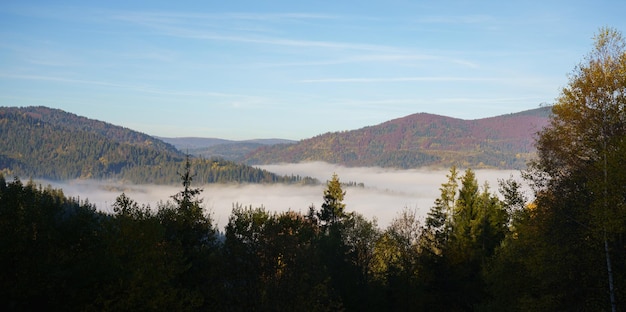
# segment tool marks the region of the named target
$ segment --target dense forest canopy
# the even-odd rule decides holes
[[[379,229],[376,222],[348,209],[344,203],[344,185],[336,174],[327,182],[320,209],[310,205],[307,215],[292,211],[273,213],[266,209],[234,205],[224,232],[217,229],[198,198],[202,190],[192,186],[191,162],[187,161],[181,177],[183,188],[170,201],[158,204],[156,209],[141,205],[122,193],[113,204],[113,213],[98,212],[92,204],[65,197],[61,190],[38,186],[31,181],[24,185],[18,178],[9,183],[0,177],[0,224],[3,253],[0,259],[2,265],[16,269],[2,271],[0,298],[5,310],[187,310],[192,311],[208,309],[240,311],[261,310],[291,311],[296,310],[329,311],[342,310],[428,309],[444,307],[439,297],[457,288],[445,288],[434,294],[421,293],[432,277],[425,274],[429,260],[438,262],[442,254],[430,253],[435,250],[432,229],[421,224],[414,211],[406,210],[385,230]],[[458,210],[470,209],[467,216],[450,218],[450,222],[463,222],[464,231],[480,231],[480,236],[465,243],[468,252],[479,247],[481,255],[470,258],[483,260],[494,252],[494,246],[503,238],[508,220],[505,205],[485,188],[480,192],[472,171],[467,169],[460,194],[466,202]],[[481,303],[475,298],[460,298],[454,305],[464,306]],[[485,218],[494,224],[470,225]],[[487,238],[491,247],[481,247]]]

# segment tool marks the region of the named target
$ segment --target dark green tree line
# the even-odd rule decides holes
[[[14,271],[4,271],[2,297],[8,310],[40,309],[53,310],[181,310],[196,311],[210,309],[239,311],[260,310],[360,311],[395,310],[464,310],[477,308],[489,298],[483,274],[509,221],[501,216],[506,207],[484,188],[480,191],[471,169],[458,178],[454,168],[424,226],[414,211],[405,210],[384,230],[379,229],[375,220],[369,220],[354,211],[348,211],[343,201],[346,195],[337,175],[333,175],[323,192],[321,210],[313,208],[305,215],[296,212],[270,213],[266,209],[235,205],[224,234],[219,234],[199,197],[201,190],[191,185],[194,175],[189,160],[181,174],[182,190],[154,209],[139,204],[122,193],[116,200],[111,214],[98,213],[92,205],[65,198],[60,190],[38,188],[31,184],[25,186],[18,180],[0,183],[0,199],[3,245],[2,264],[15,267]]]

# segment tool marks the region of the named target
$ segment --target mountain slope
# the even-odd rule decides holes
[[[119,143],[123,143],[137,146],[150,147],[176,154],[180,154],[173,145],[164,142],[146,134],[122,127],[113,125],[102,121],[91,119],[60,110],[41,106],[35,107],[23,107],[19,108],[13,107],[5,107],[1,108],[3,112],[10,113],[20,113],[33,119],[71,131],[85,132],[100,136],[112,141]]]
[[[170,161],[182,161],[182,155],[171,146],[145,135],[123,128],[56,110],[43,107],[28,107],[26,108],[0,108],[0,143],[2,147],[1,153],[5,159],[2,168],[8,173],[53,179],[92,178],[111,178],[121,173],[125,168],[139,165],[151,166]]]
[[[56,180],[82,178],[127,180],[136,183],[163,183],[170,184],[179,182],[178,172],[182,167],[184,155],[169,144],[142,133],[46,107],[0,107],[0,173]],[[298,183],[311,181],[297,177],[281,177],[266,171],[233,162],[215,159],[194,159],[193,165],[198,177],[197,182],[204,183],[279,182]]]
[[[441,166],[445,167],[453,165],[477,168],[523,168],[534,152],[533,135],[547,124],[550,111],[549,106],[523,112],[476,120],[465,120],[423,113],[415,114],[356,130],[323,134],[294,144],[263,147],[248,155],[246,159],[248,164],[291,163],[306,161],[323,161],[350,166],[374,166],[404,168],[413,168],[423,166]]]

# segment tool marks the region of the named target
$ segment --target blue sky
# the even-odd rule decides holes
[[[0,6],[0,106],[49,106],[159,136],[190,136],[235,139],[270,138],[303,139],[327,132],[355,129],[419,112],[425,112],[467,119],[488,117],[531,109],[553,102],[567,82],[567,76],[592,48],[592,36],[604,25],[626,32],[626,1],[324,1],[83,1],[70,2],[50,1],[1,1]]]

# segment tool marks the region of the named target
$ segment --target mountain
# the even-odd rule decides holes
[[[45,107],[0,107],[0,173],[10,176],[15,175],[56,180],[82,178],[127,180],[136,183],[152,183],[171,184],[180,182],[179,174],[186,156],[172,145],[148,135],[125,128],[58,110]],[[293,183],[315,183],[312,179],[294,176],[284,177],[242,164],[220,159],[202,159],[198,158],[191,161],[197,176],[196,181],[200,183],[272,183],[276,182]]]
[[[462,167],[483,168],[518,169],[523,168],[535,152],[534,145],[534,134],[548,124],[551,107],[543,107],[536,109],[494,117],[474,120],[465,120],[424,113],[419,113],[396,119],[377,125],[350,131],[327,133],[289,145],[277,145],[262,147],[247,156],[245,161],[249,164],[292,163],[307,161],[322,161],[349,166],[374,166],[404,168],[414,168],[423,166],[440,167],[448,167],[454,165]]]
[[[212,138],[184,137],[178,138],[156,137],[165,142],[174,145],[178,150],[183,151],[195,156],[208,158],[212,157],[216,157],[238,162],[244,161],[246,156],[261,147],[270,145],[283,144],[293,144],[297,141],[282,139],[263,139],[241,140],[241,141]]]

